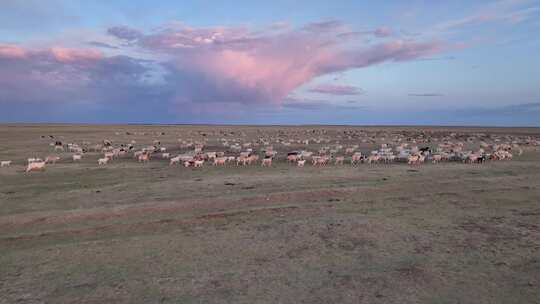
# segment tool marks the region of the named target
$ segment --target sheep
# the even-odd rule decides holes
[[[336,157],[335,160],[335,165],[343,165],[344,161],[344,157],[342,156],[338,156],[340,157]]]
[[[248,158],[250,157],[244,156],[240,156],[236,158],[236,164],[237,166],[241,164],[245,166],[248,162]]]
[[[145,152],[143,151],[136,151],[135,153],[134,151],[133,157],[136,159]]]
[[[432,161],[434,164],[439,163],[442,159],[442,155],[438,154],[434,154],[433,156],[432,154]]]
[[[300,167],[304,167],[306,160],[298,160],[297,162],[297,166]]]
[[[204,160],[195,160],[194,163],[194,167],[202,167],[204,163]]]
[[[415,165],[419,164],[420,156],[415,154],[413,155],[409,155],[408,158],[408,164],[411,165]]]
[[[55,164],[59,159],[60,161],[60,157],[56,156],[48,156],[45,161],[47,163]]]
[[[239,156],[242,157],[248,157],[252,154],[251,153],[250,151],[243,151],[242,153],[241,151]]]
[[[215,152],[208,152],[207,151],[206,156],[209,160],[213,160],[217,157],[217,153]]]
[[[1,161],[0,163],[0,167],[9,167],[11,165],[12,161],[10,160],[6,161]]]
[[[138,160],[140,162],[146,163],[147,162],[150,160],[150,154],[146,153],[139,155]]]
[[[272,158],[268,157],[269,158],[264,158],[261,163],[261,166],[264,167],[270,167],[272,164]]]
[[[179,164],[180,162],[180,158],[181,160],[180,156],[176,156],[176,157],[170,159],[170,161],[169,165],[171,166],[175,164]]]
[[[72,154],[72,158],[74,162],[76,161],[80,161],[82,159],[82,155],[78,154],[74,154],[73,156]]]
[[[371,155],[367,158],[367,162],[368,164],[377,163],[380,161],[381,157],[380,155]]]
[[[169,159],[170,157],[170,153],[162,153],[162,158],[165,159]]]
[[[40,158],[29,158],[27,159],[28,163],[38,162],[42,162],[42,159]]]
[[[277,155],[277,151],[270,150],[266,150],[268,151],[265,151],[265,157],[275,157]]]
[[[98,161],[98,165],[106,165],[108,163],[109,159],[110,158],[99,158]]]
[[[354,165],[358,163],[358,162],[362,160],[362,153],[360,152],[356,152],[352,155],[351,164]]]
[[[312,158],[312,165],[315,166],[323,166],[327,165],[328,161],[331,158],[327,156],[315,156],[313,157]]]
[[[228,157],[218,157],[214,159],[214,161],[213,165],[215,166],[220,165],[224,166],[226,164],[227,158]]]
[[[29,163],[25,172],[36,171],[40,170],[44,170],[45,168],[46,162],[42,161],[40,162],[33,162]]]
[[[115,155],[114,152],[106,152],[105,154],[104,152],[104,157],[112,160],[113,159]]]
[[[295,154],[289,154],[287,157],[287,161],[293,163],[297,161],[299,159],[300,159],[299,155]]]

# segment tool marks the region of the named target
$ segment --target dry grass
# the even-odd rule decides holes
[[[26,174],[21,172],[26,158],[33,155],[44,156],[51,152],[45,135],[63,136],[64,141],[136,139],[140,143],[158,138],[168,147],[175,143],[179,133],[191,131],[211,132],[215,127],[187,126],[0,126],[0,159],[12,159],[15,165],[0,170],[0,303],[412,303],[537,303],[540,296],[540,154],[530,149],[514,161],[472,165],[453,163],[421,166],[412,170],[404,164],[297,168],[281,162],[268,169],[260,166],[192,169],[169,167],[166,161],[153,161],[144,165],[127,158],[98,169],[95,155],[89,155],[77,164],[66,160],[41,172]],[[539,134],[539,129],[491,129],[484,132]],[[227,127],[223,129],[246,133],[248,137],[258,136],[255,127]],[[125,131],[138,131],[166,133],[159,136],[126,136]],[[328,127],[330,135],[341,133],[340,127]],[[269,127],[268,132],[296,129]],[[380,128],[381,132],[396,129]],[[479,130],[459,129],[464,132]]]

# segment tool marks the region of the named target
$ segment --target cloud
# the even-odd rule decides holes
[[[8,59],[9,58],[22,58],[26,57],[27,53],[25,49],[15,45],[1,44],[0,45],[0,58]]]
[[[310,92],[322,94],[335,95],[359,95],[364,94],[362,90],[356,87],[352,86],[342,85],[322,84],[311,88],[309,91]]]
[[[440,23],[435,28],[439,30],[451,30],[464,27],[477,26],[491,22],[499,22],[512,24],[516,24],[528,20],[536,13],[540,11],[540,7],[536,6],[530,6],[531,1],[525,0],[501,0],[485,5],[476,12],[465,17]]]
[[[314,99],[293,97],[288,97],[285,102],[280,106],[285,109],[307,111],[324,111],[322,112],[331,111],[347,111],[365,109],[365,107],[359,106],[353,106],[354,102],[346,102],[346,104],[332,103],[328,103],[327,101]]]
[[[121,49],[118,47],[114,46],[107,43],[96,41],[92,41],[88,42],[88,45],[95,47],[111,49]]]
[[[416,59],[419,61],[449,61],[458,59],[454,56],[446,56],[442,57],[429,57]]]
[[[142,33],[137,30],[123,26],[116,26],[108,29],[107,32],[111,35],[122,40],[131,41],[135,40],[141,37]]]
[[[303,31],[304,30],[311,32],[333,32],[337,30],[339,31],[346,30],[347,28],[343,23],[337,20],[329,20],[325,21],[317,22],[310,23],[303,27]]]
[[[387,37],[392,35],[393,33],[391,29],[387,27],[379,27],[381,28],[377,28],[373,33],[375,36],[380,37]]]
[[[509,105],[498,107],[490,108],[486,108],[478,109],[481,111],[474,111],[476,115],[481,115],[498,114],[502,115],[507,114],[527,114],[540,113],[540,102],[534,102],[530,103],[525,103],[513,105]]]
[[[325,21],[296,28],[286,27],[253,30],[247,27],[192,27],[182,24],[170,24],[149,32],[122,26],[115,26],[107,30],[107,43],[95,41],[81,43],[86,47],[74,48],[57,44],[42,48],[32,48],[0,43],[0,103],[10,103],[15,109],[17,104],[32,104],[62,109],[66,104],[79,105],[82,112],[87,108],[118,110],[125,105],[126,109],[119,114],[141,108],[142,113],[152,108],[155,113],[174,113],[181,116],[205,113],[225,113],[229,111],[263,106],[280,107],[299,88],[318,77],[389,62],[399,62],[437,55],[445,51],[447,47],[444,42],[391,39],[387,38],[366,43],[359,37],[342,37],[343,33],[352,32],[349,27],[337,21]],[[338,95],[357,95],[361,90],[345,86],[318,87],[319,93]],[[115,48],[113,57],[102,48]]]
[[[408,96],[421,97],[440,97],[444,96],[444,94],[436,93],[410,93],[412,94],[408,94]]]
[[[289,29],[276,32],[272,30],[255,31],[242,27],[222,27],[194,28],[183,25],[175,25],[146,34],[133,29],[116,27],[108,32],[120,39],[132,41],[141,50],[167,56],[163,66],[167,72],[166,79],[178,91],[177,102],[238,102],[248,104],[270,103],[279,105],[290,94],[301,86],[320,76],[369,66],[386,62],[412,60],[441,53],[445,50],[445,44],[437,41],[421,41],[393,39],[370,44],[351,43],[350,37],[345,38],[341,35],[351,30],[338,21],[326,21],[307,25],[296,29]],[[389,32],[381,29],[382,34]]]
[[[91,103],[129,103],[149,94],[157,89],[157,85],[150,85],[147,79],[151,76],[152,70],[146,62],[124,56],[117,56],[107,57],[97,50],[54,47],[47,49],[27,49],[11,46],[0,45],[0,88],[0,103],[9,103],[14,104],[29,103],[44,106],[48,104],[52,106],[70,103],[80,104]]]

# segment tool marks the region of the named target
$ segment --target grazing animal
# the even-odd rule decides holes
[[[344,161],[344,157],[342,156],[338,157],[336,157],[335,161],[335,165],[343,165]]]
[[[111,159],[111,160],[113,159],[115,155],[114,152],[106,152],[105,154],[104,152],[104,157],[107,158]]]
[[[99,159],[98,160],[98,165],[106,165],[108,163],[109,159],[110,158],[101,158]]]
[[[140,162],[146,163],[147,162],[150,160],[150,154],[146,153],[139,155],[138,160]]]
[[[26,172],[35,171],[44,170],[45,168],[46,162],[42,161],[40,162],[35,162],[29,163],[27,167]]]
[[[478,156],[476,160],[476,162],[481,164],[486,162],[487,158],[485,155],[480,155],[482,156]]]
[[[171,166],[175,164],[179,164],[180,162],[180,156],[176,156],[176,157],[170,159],[170,164]]]
[[[367,162],[368,164],[377,163],[379,162],[381,158],[380,155],[371,155],[367,158]]]
[[[213,165],[215,166],[220,165],[224,166],[226,164],[227,158],[228,157],[218,157],[214,159],[214,161]]]
[[[480,155],[474,154],[470,154],[462,161],[465,163],[476,163],[478,158],[480,157]]]
[[[208,152],[207,151],[206,156],[209,160],[213,160],[217,157],[217,153],[215,152]]]
[[[11,165],[12,161],[10,160],[8,161],[1,161],[0,163],[0,167],[9,167]]]
[[[170,153],[162,153],[162,158],[165,159],[169,159],[170,157]]]
[[[275,157],[277,153],[277,151],[269,150],[265,152],[265,157]]]
[[[356,152],[352,155],[351,164],[354,165],[356,164],[362,160],[362,154],[360,152]]]
[[[297,162],[297,166],[300,167],[304,167],[306,160],[298,160]]]
[[[42,162],[42,159],[40,158],[28,158],[28,163],[38,162]]]
[[[236,162],[237,166],[241,164],[242,164],[244,167],[247,163],[248,165],[249,157],[243,156],[239,156],[238,158],[237,156]]]
[[[82,155],[78,154],[74,154],[72,157],[73,161],[80,161],[82,159]]]
[[[429,147],[422,147],[424,148],[420,148],[419,151],[423,154],[431,154],[431,148]]]
[[[411,165],[418,165],[420,162],[419,163],[420,157],[419,155],[410,155],[408,158],[408,164]]]
[[[45,161],[47,163],[55,164],[59,159],[60,161],[60,157],[56,156],[48,156]]]
[[[195,160],[194,163],[194,167],[202,167],[204,163],[204,160]]]
[[[248,162],[249,166],[252,162],[256,162],[259,158],[259,156],[257,155],[252,155],[248,157]]]
[[[287,157],[287,161],[292,163],[296,162],[299,158],[300,157],[296,154],[289,154]]]
[[[265,157],[262,161],[261,166],[266,167],[270,167],[272,164],[272,158],[270,157],[266,158]]]
[[[312,162],[313,166],[323,166],[327,165],[328,161],[330,158],[327,156],[319,156],[317,157],[312,157]]]

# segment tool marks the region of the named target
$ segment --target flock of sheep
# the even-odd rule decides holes
[[[491,160],[510,160],[516,155],[521,155],[525,146],[540,146],[540,140],[529,136],[495,135],[482,133],[464,134],[453,133],[436,134],[423,131],[413,132],[378,132],[370,133],[358,130],[346,131],[330,136],[326,130],[280,131],[273,134],[258,131],[258,139],[252,140],[243,132],[238,133],[219,131],[209,134],[201,132],[189,132],[190,139],[178,139],[177,144],[164,146],[159,139],[154,139],[150,145],[138,146],[135,140],[125,141],[121,140],[115,141],[105,139],[96,145],[86,141],[65,144],[57,140],[48,144],[55,153],[68,154],[72,162],[78,162],[87,157],[97,157],[98,166],[104,166],[117,159],[132,158],[144,164],[152,159],[167,160],[170,166],[179,165],[198,168],[208,164],[223,166],[230,164],[245,166],[257,163],[268,168],[274,162],[280,160],[302,167],[308,164],[318,166],[369,163],[367,164],[402,162],[412,165],[418,165],[426,162],[437,163],[444,161],[452,161],[468,163],[481,163]],[[44,158],[34,157],[27,159],[26,172],[44,170],[45,166],[66,160],[55,154]],[[12,160],[3,160],[0,167],[10,167]],[[361,146],[377,147],[368,151],[360,151]],[[140,133],[154,137],[165,134],[160,132],[154,134]],[[121,132],[114,133],[120,138]],[[127,136],[133,134],[126,131]]]

